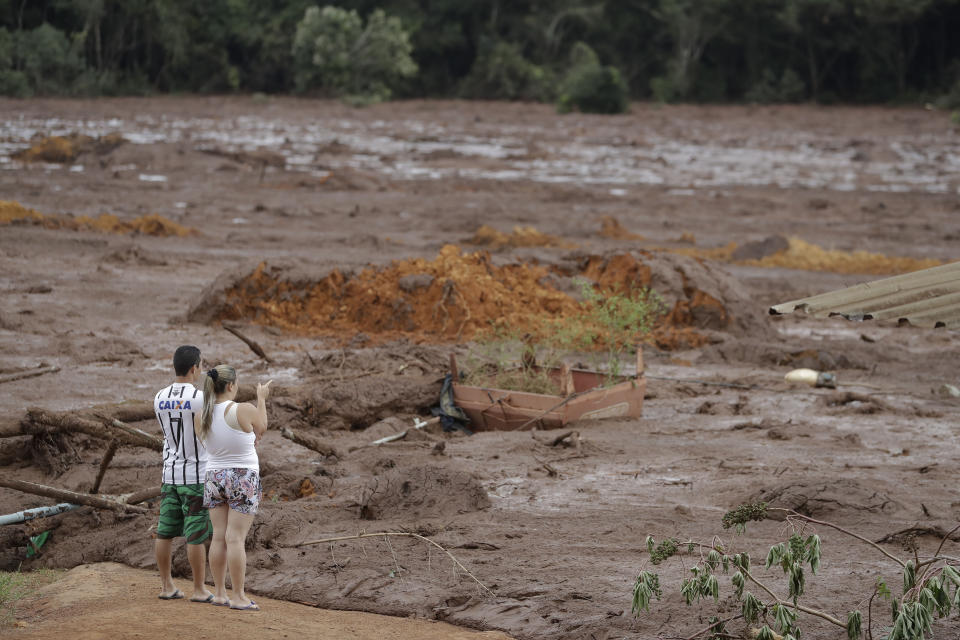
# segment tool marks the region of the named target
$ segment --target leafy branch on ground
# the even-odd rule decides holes
[[[890,601],[891,623],[883,629],[884,640],[925,640],[933,635],[934,618],[946,618],[954,608],[960,611],[960,560],[941,554],[944,544],[960,526],[947,533],[932,556],[922,558],[914,548],[914,558],[904,560],[896,557],[865,537],[832,523],[815,519],[788,509],[772,508],[765,503],[742,504],[722,517],[723,529],[734,528],[738,534],[744,533],[749,522],[760,521],[775,513],[784,516],[790,536],[768,549],[763,570],[778,569],[787,580],[784,586],[770,583],[752,566],[749,552],[734,552],[732,546],[718,537],[707,543],[690,540],[683,543],[672,537],[657,544],[652,535],[645,538],[650,564],[656,566],[685,548],[689,554],[700,554],[697,562],[685,572],[678,591],[688,605],[711,600],[718,609],[709,626],[689,636],[687,640],[702,637],[716,639],[730,637],[725,625],[741,617],[749,625],[763,625],[753,633],[758,640],[774,640],[778,633],[785,640],[800,640],[802,617],[814,617],[845,630],[849,640],[873,639],[874,624],[873,607],[875,599]],[[881,574],[875,577],[867,603],[867,619],[858,608],[841,617],[800,603],[807,590],[807,571],[817,576],[821,561],[821,537],[812,531],[815,526],[828,527],[867,545],[898,565],[903,581],[902,595],[894,595]],[[642,566],[633,587],[632,613],[638,617],[650,610],[651,601],[662,597],[659,575]],[[720,613],[729,609],[720,603],[720,579],[718,573],[729,576],[733,599],[740,604],[740,614],[726,619],[720,619]]]

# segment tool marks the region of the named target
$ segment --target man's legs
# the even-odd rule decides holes
[[[229,602],[226,591],[227,552],[226,539],[227,522],[229,508],[225,503],[207,510],[213,527],[213,534],[209,552],[209,559],[215,585],[214,604],[225,604]]]
[[[230,599],[231,606],[241,608],[250,605],[250,601],[244,593],[245,569],[246,564],[245,539],[248,531],[254,519],[254,515],[241,513],[229,508],[227,519],[226,540],[226,552],[229,568],[233,595]]]
[[[177,591],[172,579],[171,571],[172,539],[183,534],[183,510],[181,506],[180,499],[175,487],[164,483],[161,487],[161,494],[160,515],[157,527],[157,537],[155,547],[156,560],[162,584],[161,598],[168,598],[174,596]]]
[[[203,484],[195,484],[178,487],[184,509],[184,518],[183,533],[187,543],[187,554],[193,578],[193,593],[190,600],[197,602],[207,602],[212,595],[205,586],[206,568],[206,545],[212,534],[212,528],[208,512],[203,506]]]
[[[162,586],[160,597],[172,597],[176,592],[176,588],[172,580],[171,569],[172,539],[157,538],[155,548],[156,560],[160,575]]]

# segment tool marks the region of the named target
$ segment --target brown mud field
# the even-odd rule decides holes
[[[954,473],[960,446],[954,415],[960,400],[938,393],[943,383],[956,384],[960,341],[949,331],[766,314],[772,304],[954,259],[960,232],[960,135],[944,113],[914,109],[783,107],[636,107],[625,117],[559,116],[546,106],[456,102],[399,102],[357,110],[333,102],[237,97],[0,102],[0,476],[89,492],[108,443],[95,434],[38,429],[35,408],[87,418],[117,417],[151,434],[160,432],[142,406],[170,377],[170,356],[178,343],[198,344],[208,361],[233,363],[245,384],[273,378],[269,431],[259,446],[266,499],[248,538],[248,587],[256,595],[319,607],[428,619],[519,638],[684,638],[702,629],[717,609],[711,602],[685,606],[678,585],[695,558],[685,552],[659,566],[664,598],[638,619],[629,612],[634,578],[650,562],[645,537],[709,540],[715,534],[759,564],[786,527],[773,519],[749,524],[745,537],[721,528],[722,514],[746,500],[762,499],[856,531],[896,556],[930,555],[960,516]],[[370,442],[408,428],[436,405],[451,351],[466,363],[484,329],[504,325],[539,336],[543,319],[576,315],[578,277],[614,290],[648,286],[660,294],[665,312],[642,348],[648,377],[643,416],[580,422],[578,447],[548,431],[449,433],[429,428],[377,447]],[[84,508],[0,530],[0,568],[10,570],[110,562],[151,570],[155,515]],[[804,603],[840,617],[865,606],[878,575],[897,585],[897,564],[828,527],[812,527],[824,540],[821,571],[808,579]],[[100,494],[120,495],[159,484],[158,454],[124,444],[103,477]],[[490,591],[485,591],[439,550],[414,537],[373,537],[300,547],[304,541],[382,531],[415,533],[439,543]],[[789,387],[782,376],[798,366],[837,372],[838,390]],[[53,502],[46,498],[0,488],[0,514]],[[282,436],[285,427],[333,446],[324,456]],[[808,617],[805,638],[842,638],[845,631]],[[52,531],[38,558],[25,559],[28,536]],[[739,610],[725,577],[718,608],[729,617]],[[935,622],[937,637],[958,637],[955,617]],[[263,347],[268,362],[223,327],[231,326]],[[60,367],[45,375],[9,381],[9,375],[40,367]],[[130,617],[153,611],[153,599],[133,599]],[[889,605],[874,605],[874,633],[889,619]],[[182,548],[173,561],[178,576],[188,568]],[[784,577],[757,570],[785,593]],[[947,541],[943,552],[957,557],[957,541]],[[30,627],[2,631],[29,638]],[[729,632],[748,633],[741,620]]]

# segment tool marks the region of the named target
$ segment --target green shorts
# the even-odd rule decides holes
[[[170,539],[182,536],[186,538],[187,544],[202,544],[212,536],[212,526],[207,509],[203,505],[204,484],[179,485],[161,484],[160,515],[157,530],[157,537],[161,539]]]

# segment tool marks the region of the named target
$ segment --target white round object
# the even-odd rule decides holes
[[[806,384],[810,386],[815,386],[820,372],[806,368],[793,370],[786,374],[784,379],[788,382],[798,384]]]

